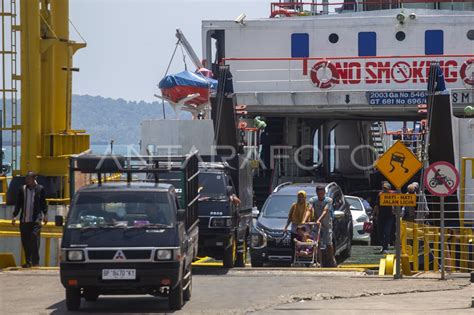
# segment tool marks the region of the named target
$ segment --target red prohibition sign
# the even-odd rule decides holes
[[[457,190],[459,183],[460,177],[458,172],[456,168],[451,164],[447,162],[443,161],[439,161],[432,164],[428,167],[424,173],[424,186],[432,195],[445,197],[453,194]]]
[[[398,83],[404,83],[408,82],[411,76],[411,68],[409,64],[407,62],[403,61],[399,61],[394,64],[391,70],[391,75],[394,81]]]

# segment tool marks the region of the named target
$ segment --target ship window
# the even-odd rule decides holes
[[[395,36],[398,41],[402,41],[406,38],[406,34],[402,31],[398,31],[400,32],[397,32]]]
[[[374,32],[359,32],[358,37],[358,48],[359,56],[376,56],[376,33]]]
[[[295,33],[291,35],[291,57],[294,58],[309,57],[309,37],[308,33]]]
[[[339,38],[339,36],[335,33],[333,33],[329,35],[329,42],[334,44],[338,42]]]
[[[469,30],[467,33],[467,38],[470,40],[474,40],[474,30]]]
[[[443,31],[441,30],[427,30],[425,33],[425,54],[428,55],[442,55],[444,52],[444,46]]]
[[[313,165],[319,165],[322,161],[322,152],[320,151],[319,138],[319,129],[316,129],[313,139]]]

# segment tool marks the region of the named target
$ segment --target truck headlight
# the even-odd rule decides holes
[[[70,261],[83,261],[84,259],[84,252],[81,250],[68,250],[67,253],[67,260]]]
[[[156,252],[155,256],[156,260],[171,260],[173,256],[173,253],[171,249],[158,249]]]
[[[360,223],[368,221],[368,217],[365,215],[363,215],[359,217],[355,220]]]
[[[232,218],[212,218],[210,222],[210,227],[220,228],[221,227],[228,227],[232,226]]]
[[[263,236],[259,234],[255,234],[251,235],[251,246],[254,247],[260,247],[263,243]]]
[[[266,234],[262,231],[258,230],[260,229],[255,228],[252,233],[251,236],[251,247],[256,249],[260,249],[266,246],[267,245],[267,241]]]

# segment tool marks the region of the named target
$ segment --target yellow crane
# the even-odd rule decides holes
[[[89,135],[83,130],[72,130],[71,122],[72,72],[79,70],[73,67],[73,55],[87,44],[77,43],[69,39],[69,0],[20,0],[20,24],[15,26],[17,0],[9,0],[10,6],[8,13],[4,0],[0,0],[2,4],[2,41],[4,46],[5,19],[10,17],[12,34],[20,33],[21,43],[20,47],[21,73],[16,74],[11,71],[12,81],[20,81],[21,91],[21,123],[15,123],[15,100],[11,103],[12,121],[8,127],[4,113],[2,131],[10,131],[16,136],[16,131],[21,130],[21,153],[19,166],[14,169],[8,197],[11,197],[23,180],[21,176],[30,170],[39,174],[41,182],[45,185],[48,196],[59,201],[67,201],[69,197],[69,188],[68,177],[69,157],[89,149]],[[3,109],[5,114],[7,105],[5,99],[6,92],[14,93],[14,88],[3,85]],[[16,34],[9,43],[13,46],[9,53],[16,62],[16,45]],[[5,56],[8,52],[2,49],[3,71],[5,78]]]

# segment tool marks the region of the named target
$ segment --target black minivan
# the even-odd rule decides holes
[[[287,221],[289,211],[291,206],[296,200],[298,191],[303,190],[307,193],[308,199],[316,195],[316,186],[321,185],[325,186],[327,196],[333,199],[333,207],[335,220],[333,223],[333,239],[336,256],[345,257],[349,257],[351,253],[352,231],[352,218],[349,206],[345,201],[343,193],[341,189],[335,182],[327,184],[317,183],[285,183],[277,187],[267,199],[252,228],[250,249],[251,261],[252,267],[261,267],[265,263],[291,263],[292,259],[292,251],[290,237],[290,233],[285,234],[283,229]]]
[[[69,212],[66,219],[61,246],[60,277],[66,292],[66,305],[69,310],[76,310],[80,308],[82,297],[87,301],[96,301],[100,295],[111,295],[146,294],[168,297],[170,308],[174,310],[181,309],[185,301],[191,299],[192,281],[191,265],[197,254],[198,248],[197,187],[198,162],[196,155],[172,158],[148,157],[150,163],[156,163],[152,168],[134,169],[132,163],[126,163],[123,157],[109,156],[105,158],[93,156],[83,156],[74,160],[70,172],[78,171],[84,173],[98,172],[99,183],[85,186],[74,192]],[[176,187],[159,178],[160,174],[174,172],[181,174],[181,192],[177,191]],[[101,182],[104,173],[127,173],[127,182]],[[132,174],[153,171],[156,177],[154,182],[132,181]],[[63,217],[57,216],[55,225],[63,225]],[[109,165],[101,169],[100,165]]]

